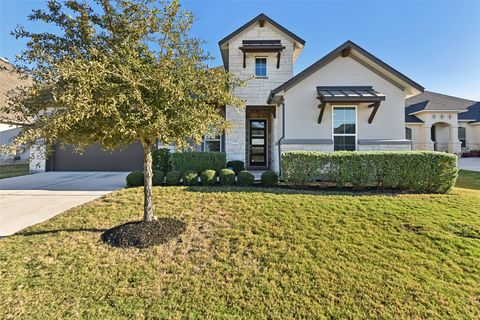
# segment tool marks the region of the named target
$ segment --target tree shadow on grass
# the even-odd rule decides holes
[[[104,232],[108,229],[90,228],[67,228],[63,229],[60,229],[44,230],[19,232],[14,234],[13,236],[31,236],[47,234],[56,234],[62,232],[66,232],[70,233],[77,232],[83,232],[100,233]]]

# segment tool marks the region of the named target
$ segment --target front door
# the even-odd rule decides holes
[[[267,120],[250,120],[249,144],[250,152],[249,165],[252,166],[263,167],[267,166]]]

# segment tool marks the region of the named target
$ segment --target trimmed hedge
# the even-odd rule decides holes
[[[227,161],[226,167],[229,169],[232,169],[235,173],[237,176],[241,171],[245,170],[245,166],[244,161],[238,160]]]
[[[130,173],[129,173],[126,178],[126,183],[127,187],[134,187],[143,186],[144,184],[144,176],[143,172],[138,171],[134,171]]]
[[[152,158],[153,162],[152,164],[153,170],[158,170],[164,172],[168,172],[172,170],[171,157],[170,150],[166,148],[163,148],[159,149],[154,149],[152,152]]]
[[[344,151],[327,153],[319,152],[294,151],[282,153],[282,178],[287,182],[302,185],[318,180],[323,180],[335,183],[338,187],[351,186],[357,189],[362,189],[368,187],[373,187],[381,189],[394,189],[406,191],[436,193],[445,193],[452,189],[455,184],[458,172],[456,156],[452,154],[428,151],[384,152],[352,152]]]
[[[277,185],[278,183],[278,175],[272,170],[268,170],[261,174],[261,184],[266,187],[273,187]]]
[[[214,170],[218,172],[226,166],[226,154],[223,152],[197,152],[189,151],[187,152],[178,152],[171,154],[172,164],[173,169],[181,172],[182,173],[187,170],[191,170],[200,173],[206,170]]]
[[[182,180],[183,184],[188,186],[192,186],[197,185],[198,181],[198,173],[192,170],[187,170],[183,173]]]
[[[180,172],[176,170],[171,170],[173,171],[169,171],[166,176],[166,184],[171,186],[175,185],[179,185],[182,176]]]
[[[200,176],[200,181],[201,185],[206,186],[211,186],[215,184],[216,182],[216,174],[215,170],[206,170],[202,172]]]
[[[164,181],[165,176],[163,172],[158,170],[153,170],[153,174],[152,181],[153,186],[159,186],[163,184],[163,179]],[[142,184],[143,186],[143,183]]]
[[[219,181],[220,185],[234,185],[235,183],[235,179],[236,177],[234,171],[230,169],[222,169],[220,172],[219,177]]]
[[[247,171],[240,171],[237,177],[237,184],[240,186],[251,186],[254,184],[255,178],[253,174]]]

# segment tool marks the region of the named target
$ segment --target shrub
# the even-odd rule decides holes
[[[153,186],[159,186],[163,184],[163,179],[164,181],[165,176],[163,172],[158,170],[153,170],[153,174],[152,181]]]
[[[170,150],[166,148],[162,148],[160,149],[156,149],[152,151],[152,155],[153,165],[152,163],[153,170],[158,170],[162,172],[168,172],[172,170],[171,157]]]
[[[166,176],[166,184],[171,186],[174,185],[179,185],[180,183],[181,178],[181,174],[180,172],[176,170],[171,170],[173,171],[169,171]]]
[[[222,152],[190,152],[176,152],[171,155],[173,169],[181,172],[182,173],[187,170],[191,170],[200,173],[206,170],[214,170],[219,173],[221,169],[225,168],[226,162],[226,154]]]
[[[222,169],[220,172],[219,177],[219,181],[221,185],[234,185],[235,183],[235,174],[233,170],[229,169]]]
[[[278,183],[278,177],[277,173],[272,170],[268,170],[261,174],[261,184],[266,187],[273,187],[277,185]]]
[[[240,186],[251,186],[254,184],[255,178],[253,174],[247,171],[240,171],[237,177],[237,184]]]
[[[206,186],[210,186],[215,184],[216,180],[216,174],[215,170],[206,170],[202,172],[200,176],[200,181],[201,185]]]
[[[134,187],[143,186],[144,184],[144,176],[143,172],[138,171],[134,171],[130,173],[129,173],[126,178],[126,183],[127,187]]]
[[[237,176],[241,171],[245,170],[245,166],[243,161],[239,160],[233,160],[227,162],[226,166],[228,169],[232,169],[235,173]]]
[[[188,186],[197,185],[198,181],[198,173],[195,171],[191,170],[187,170],[183,173],[182,178],[182,180],[183,184]]]
[[[345,151],[329,153],[315,152],[294,151],[282,153],[282,173],[285,181],[300,184],[307,184],[313,181],[322,179],[333,182],[339,187],[348,185],[358,189],[369,187],[395,189],[407,191],[443,193],[447,192],[454,186],[458,172],[456,156],[452,154],[426,151],[390,152],[349,152]]]

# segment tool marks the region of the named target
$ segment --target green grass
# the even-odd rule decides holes
[[[312,318],[349,319],[480,319],[480,191],[457,189],[446,195],[321,193],[317,192],[218,187],[157,187],[154,191],[157,215],[175,217],[187,223],[187,230],[180,238],[165,245],[142,250],[111,248],[100,241],[101,230],[135,219],[142,219],[142,188],[121,190],[83,206],[73,209],[46,222],[26,230],[21,234],[0,240],[0,318],[51,319],[69,318],[112,319],[123,318],[196,319],[293,319]]]
[[[456,187],[459,188],[472,189],[476,190],[480,190],[480,172],[470,171],[464,170],[460,170],[459,172],[459,176],[456,183]]]
[[[29,165],[27,164],[17,164],[13,165],[0,165],[0,179],[18,176],[25,175],[29,174]]]

